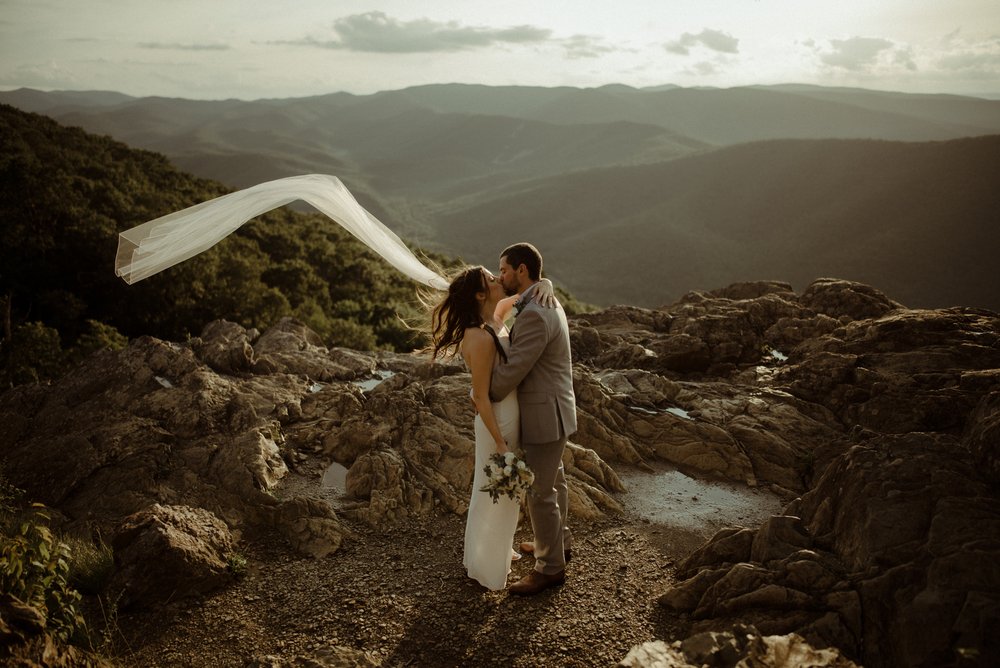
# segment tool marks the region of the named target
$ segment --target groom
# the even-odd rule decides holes
[[[500,281],[508,295],[520,294],[515,306],[517,316],[511,331],[508,360],[493,372],[490,394],[496,401],[517,387],[521,427],[521,442],[526,462],[536,475],[526,500],[535,540],[533,552],[536,558],[535,569],[510,587],[510,593],[528,595],[565,582],[565,566],[570,553],[570,532],[567,525],[568,491],[562,464],[562,455],[569,436],[576,432],[576,415],[569,332],[566,315],[561,305],[551,308],[542,307],[531,298],[541,275],[543,258],[535,247],[527,243],[517,243],[504,250],[500,258]]]

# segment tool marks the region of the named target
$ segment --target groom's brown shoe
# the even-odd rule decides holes
[[[535,550],[534,542],[523,542],[519,544],[522,552],[533,555]],[[572,553],[571,549],[565,549],[564,552],[564,558],[566,565],[570,562],[572,557]]]
[[[548,588],[562,585],[565,581],[565,570],[549,575],[532,570],[529,574],[523,577],[511,586],[509,590],[511,594],[524,595],[530,595],[538,593]]]

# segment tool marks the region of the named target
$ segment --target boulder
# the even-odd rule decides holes
[[[315,558],[323,558],[335,552],[346,538],[351,536],[352,532],[340,521],[335,512],[327,503],[308,497],[296,497],[280,504],[274,511],[272,520],[276,531],[283,535],[294,549]]]
[[[109,588],[118,595],[121,607],[148,607],[165,602],[209,593],[229,583],[234,576],[228,564],[235,551],[235,542],[225,523],[206,510],[181,506],[164,506],[156,504],[126,518],[112,540],[116,568]]]
[[[217,372],[230,375],[241,372],[248,372],[254,364],[254,352],[247,330],[238,324],[222,320],[212,322],[205,326],[199,338],[191,340],[192,348],[197,357]]]
[[[809,285],[801,296],[801,303],[812,311],[838,319],[844,317],[853,320],[858,320],[880,317],[891,311],[904,307],[873,287],[851,281],[829,278],[819,278]]]
[[[329,361],[328,350],[319,336],[302,323],[287,316],[264,332],[254,345],[256,360],[253,369],[254,373],[265,375],[281,373],[305,376],[317,381],[327,381],[333,379],[335,375]]]

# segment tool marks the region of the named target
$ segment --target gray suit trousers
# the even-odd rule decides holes
[[[568,505],[568,488],[562,463],[562,455],[568,439],[564,437],[558,441],[542,444],[522,444],[525,461],[535,474],[534,482],[526,497],[526,501],[535,539],[535,570],[550,575],[565,570],[564,550],[570,549],[571,536],[567,521]]]

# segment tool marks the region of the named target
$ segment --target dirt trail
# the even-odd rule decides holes
[[[764,493],[718,485],[705,485],[666,470],[655,473],[622,472],[629,492],[620,496],[627,509],[624,515],[595,522],[574,522],[574,556],[563,587],[525,598],[485,590],[463,573],[461,552],[464,517],[441,515],[382,533],[360,524],[350,525],[358,536],[328,558],[317,560],[296,554],[279,538],[247,545],[248,571],[234,586],[204,601],[173,604],[158,612],[124,614],[118,622],[132,649],[121,652],[122,663],[139,666],[241,666],[268,656],[289,660],[299,656],[319,659],[328,648],[340,645],[363,651],[384,666],[614,666],[634,645],[648,640],[685,638],[687,620],[661,610],[655,600],[671,584],[674,565],[722,525],[753,525],[781,504]],[[527,555],[513,566],[510,582],[528,572],[534,561]],[[516,541],[531,539],[526,519],[518,529]]]

